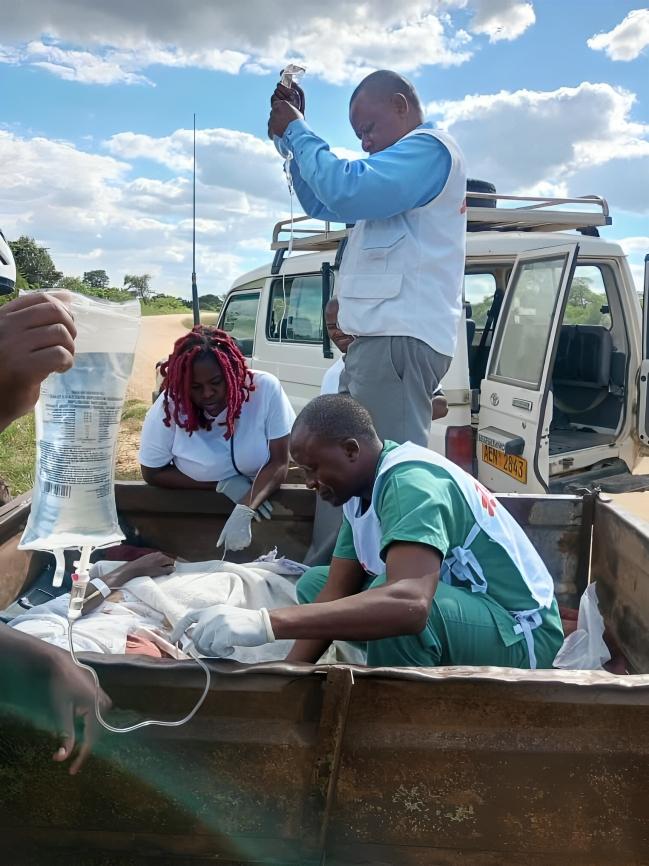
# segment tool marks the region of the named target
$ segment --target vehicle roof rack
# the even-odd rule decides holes
[[[470,198],[485,200],[484,206],[467,207],[467,231],[511,231],[550,232],[574,230],[580,231],[594,229],[612,224],[607,201],[599,196],[588,196],[572,198],[558,198],[519,196],[472,192]],[[300,216],[293,219],[293,250],[301,252],[334,250],[348,234],[348,228],[332,230],[330,222],[325,222],[325,231],[314,231],[313,227],[302,227],[296,224],[305,221],[315,222],[309,216]],[[291,220],[285,219],[278,222],[274,227],[271,245],[271,250],[288,249],[290,240]],[[519,204],[502,207],[496,206],[499,201]]]

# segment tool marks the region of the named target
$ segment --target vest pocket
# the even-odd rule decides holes
[[[371,230],[367,227],[364,233],[358,253],[357,265],[356,270],[361,273],[370,273],[374,274],[385,273],[390,265],[390,270],[402,271],[399,247],[406,236],[402,227],[388,225],[379,227],[374,225]]]

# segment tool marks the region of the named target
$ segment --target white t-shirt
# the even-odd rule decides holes
[[[163,398],[162,393],[146,415],[142,430],[139,458],[141,465],[152,468],[160,468],[172,462],[181,472],[195,480],[217,482],[237,474],[231,459],[231,442],[224,439],[225,428],[217,423],[225,420],[227,409],[213,421],[212,430],[198,429],[190,435],[172,421],[170,427],[165,426]],[[254,371],[254,389],[248,402],[243,403],[240,418],[235,422],[234,443],[234,458],[241,473],[253,478],[269,459],[269,441],[289,435],[296,416],[278,379],[268,372]]]
[[[338,393],[340,375],[344,368],[344,357],[340,356],[325,372],[321,384],[320,395]]]

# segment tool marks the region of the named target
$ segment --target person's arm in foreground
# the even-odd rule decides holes
[[[75,719],[83,716],[85,723],[84,736],[77,754],[70,767],[70,774],[76,773],[90,752],[99,730],[94,711],[95,685],[88,673],[76,667],[67,653],[40,640],[0,624],[0,700],[18,709],[31,721],[61,737],[61,744],[52,759],[63,762],[71,756],[75,745]],[[39,396],[40,384],[52,372],[63,373],[73,365],[76,329],[71,315],[64,302],[68,293],[52,295],[40,293],[20,297],[0,308],[0,431],[22,415],[32,410]],[[99,699],[103,712],[110,708],[110,699],[100,690]]]
[[[38,400],[41,382],[52,372],[63,373],[72,367],[74,356],[74,341],[76,330],[72,316],[64,303],[67,293],[54,294],[35,293],[19,297],[0,308],[0,432],[20,416],[30,412]]]
[[[60,745],[52,759],[61,763],[71,757],[75,746],[75,719],[84,719],[84,733],[77,753],[70,766],[70,774],[75,774],[88,756],[100,731],[94,710],[96,687],[89,673],[77,667],[66,652],[47,643],[0,624],[0,656],[3,661],[0,671],[0,692],[3,702],[19,709],[21,715],[38,727],[47,729],[60,738]],[[99,699],[102,714],[110,708],[111,702],[105,693],[100,690]]]
[[[344,559],[334,555],[331,564],[327,581],[313,603],[320,604],[355,595],[360,591],[366,578],[366,574],[357,559]],[[298,662],[315,663],[326,651],[332,640],[320,638],[316,639],[297,639],[286,660],[290,662]]]

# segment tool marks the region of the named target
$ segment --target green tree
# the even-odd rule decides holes
[[[223,297],[212,294],[207,294],[199,296],[199,306],[200,310],[208,312],[220,312],[223,305]],[[189,306],[191,306],[190,302]]]
[[[88,286],[79,277],[73,276],[64,276],[57,282],[57,288],[63,289],[69,291],[84,294],[88,294]]]
[[[99,289],[108,289],[110,282],[109,278],[105,270],[101,269],[84,272],[83,277],[83,283],[84,283],[92,288]]]
[[[10,241],[9,245],[13,253],[17,269],[24,278],[31,289],[51,288],[61,279],[62,273],[56,269],[55,265],[46,248],[38,245],[33,238],[22,236],[15,241]]]
[[[137,275],[125,274],[123,284],[128,290],[134,293],[145,304],[151,296],[152,292],[150,285],[151,276],[149,274]]]
[[[610,315],[607,311],[607,299],[605,294],[598,294],[592,290],[590,280],[583,277],[575,277],[572,283],[565,311],[564,320],[565,324],[584,324],[610,326]]]

